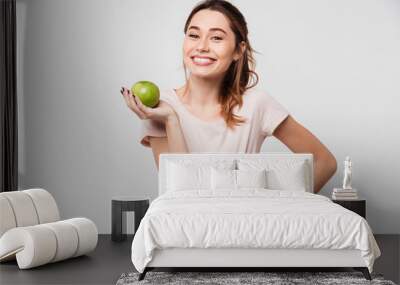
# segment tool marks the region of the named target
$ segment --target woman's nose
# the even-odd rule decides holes
[[[198,45],[197,48],[198,51],[208,51],[208,43],[206,38],[202,40],[200,40]]]

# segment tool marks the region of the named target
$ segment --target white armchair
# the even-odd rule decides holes
[[[0,262],[16,259],[20,269],[26,269],[78,256],[83,255],[95,249],[98,239],[98,233],[96,225],[90,220],[86,218],[76,218],[60,221],[59,211],[56,203],[53,197],[48,191],[38,188],[19,191],[4,192],[0,193]]]

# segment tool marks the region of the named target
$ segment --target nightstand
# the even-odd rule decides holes
[[[118,196],[112,198],[112,232],[111,236],[113,241],[122,241],[126,239],[127,235],[123,233],[123,229],[125,225],[124,216],[124,212],[133,211],[135,216],[135,232],[136,232],[142,219],[144,216],[149,206],[150,198],[146,197],[142,198],[127,196]]]
[[[365,199],[349,200],[334,200],[332,199],[333,202],[338,204],[347,209],[352,211],[356,213],[364,218],[366,218],[366,201]]]

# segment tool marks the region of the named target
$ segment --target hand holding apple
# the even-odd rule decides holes
[[[177,115],[172,107],[167,102],[158,99],[157,102],[156,107],[149,107],[142,103],[142,99],[138,96],[134,96],[133,92],[126,87],[122,87],[121,92],[129,108],[141,119],[151,119],[165,123],[170,119],[176,119]],[[136,90],[135,85],[131,88],[135,91]]]

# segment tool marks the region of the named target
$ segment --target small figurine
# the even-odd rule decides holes
[[[349,156],[347,156],[344,162],[344,174],[343,185],[343,189],[352,189],[351,183],[352,181],[352,164],[351,160]]]

